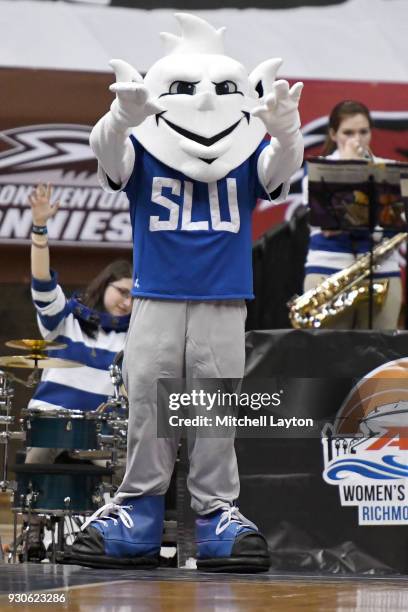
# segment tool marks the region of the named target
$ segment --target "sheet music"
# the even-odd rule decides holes
[[[361,160],[330,160],[322,158],[313,158],[308,161],[309,195],[309,204],[311,211],[311,224],[319,226],[325,229],[361,229],[369,227],[370,215],[370,205],[376,225],[397,231],[406,227],[405,204],[401,193],[403,180],[408,183],[408,179],[402,179],[400,175],[405,174],[408,178],[408,164],[397,162],[377,162]],[[408,191],[407,183],[404,188]]]

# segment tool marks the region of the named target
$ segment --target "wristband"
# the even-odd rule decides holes
[[[47,226],[41,226],[33,224],[32,229],[32,233],[40,235],[44,235],[48,233]]]

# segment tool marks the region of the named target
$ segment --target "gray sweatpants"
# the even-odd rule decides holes
[[[244,374],[245,356],[245,330],[246,307],[244,301],[223,301],[205,302],[160,300],[141,298],[134,301],[129,331],[124,352],[123,375],[129,398],[129,417],[126,473],[115,497],[115,502],[121,502],[128,497],[144,495],[163,495],[168,488],[177,453],[178,439],[157,438],[157,380],[161,378],[242,378]],[[237,500],[239,493],[239,479],[233,438],[218,438],[188,437],[188,447],[190,466],[187,483],[192,499],[192,507],[198,514],[206,514]]]

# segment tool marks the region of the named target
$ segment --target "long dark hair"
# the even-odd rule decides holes
[[[132,265],[128,260],[115,260],[103,269],[89,284],[79,295],[78,297],[83,304],[89,308],[101,312],[105,312],[104,301],[104,296],[107,286],[111,283],[124,278],[132,278]],[[98,329],[98,324],[92,322],[79,319],[79,323],[83,332],[89,336],[94,338]]]
[[[344,119],[359,114],[364,115],[368,120],[370,128],[372,128],[373,124],[368,108],[363,103],[353,100],[344,100],[337,104],[332,110],[329,117],[329,121],[326,139],[323,146],[322,155],[325,156],[330,155],[336,148],[336,143],[331,139],[330,132],[331,128],[335,133],[339,129],[340,125]]]
[[[123,278],[132,278],[132,268],[131,263],[126,260],[115,260],[103,269],[89,284],[81,294],[81,301],[88,307],[100,311],[105,311],[103,301],[105,290],[109,284]]]

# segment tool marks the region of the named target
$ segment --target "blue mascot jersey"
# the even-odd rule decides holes
[[[206,183],[193,180],[162,163],[146,151],[132,134],[136,157],[134,169],[124,190],[129,198],[134,247],[134,285],[132,291],[133,296],[167,299],[207,300],[253,298],[251,216],[258,197],[268,197],[257,177],[257,163],[260,153],[268,143],[264,140],[249,158],[217,183]]]

